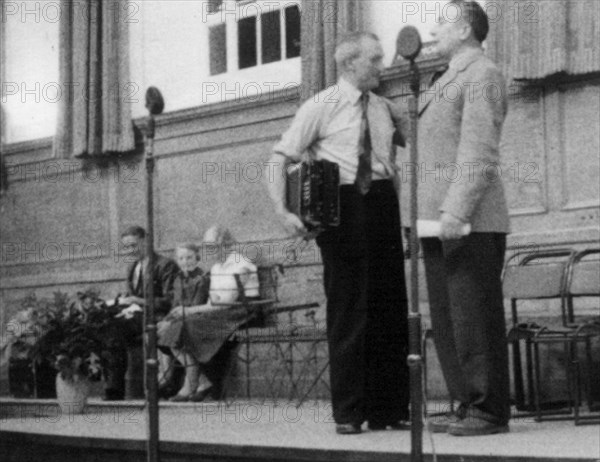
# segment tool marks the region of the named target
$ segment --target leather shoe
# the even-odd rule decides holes
[[[385,430],[389,427],[392,430],[410,430],[411,426],[410,422],[406,420],[399,420],[390,423],[386,423],[377,421],[369,421],[368,426],[369,430],[374,431],[381,431]]]
[[[201,402],[203,401],[211,394],[213,390],[213,386],[209,386],[211,387],[205,389],[201,391],[196,391],[196,392],[189,396],[188,401],[197,402]]]
[[[354,434],[358,434],[362,432],[361,427],[359,424],[351,423],[348,423],[344,424],[336,424],[336,433],[342,435]]]
[[[455,413],[448,413],[444,415],[434,418],[428,419],[428,427],[431,432],[436,433],[447,433],[448,429],[451,424],[457,423],[461,420],[459,416]]]
[[[491,422],[481,418],[469,416],[449,425],[447,430],[448,434],[455,436],[478,436],[509,432],[509,428],[508,424],[500,424]]]
[[[192,395],[183,395],[177,394],[169,398],[169,401],[172,402],[186,402],[190,400],[191,396]]]

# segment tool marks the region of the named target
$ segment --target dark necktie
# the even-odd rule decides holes
[[[359,155],[357,172],[355,182],[356,187],[361,194],[367,194],[370,188],[372,180],[372,176],[371,157],[372,149],[369,125],[367,109],[368,109],[369,96],[368,92],[364,92],[361,97],[362,116],[361,123],[361,127],[362,151]]]
[[[144,274],[142,261],[140,260],[136,266],[136,268],[134,272],[134,290],[138,293],[141,289],[142,291]]]

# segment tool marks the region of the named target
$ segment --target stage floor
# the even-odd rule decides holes
[[[329,402],[324,401],[305,403],[299,408],[289,401],[269,402],[242,400],[227,404],[212,402],[198,404],[160,402],[160,429],[161,451],[169,454],[167,460],[202,460],[361,461],[410,460],[410,431],[364,432],[358,435],[336,435]],[[142,401],[131,401],[114,404],[92,399],[83,415],[62,415],[54,400],[18,400],[5,398],[0,400],[1,460],[67,460],[67,455],[85,447],[91,455],[94,448],[132,454],[122,460],[137,460],[144,449],[147,429],[146,414]],[[460,437],[424,432],[423,443],[426,460],[434,460],[431,455],[435,452],[438,461],[488,461],[492,460],[515,461],[541,460],[546,461],[600,461],[600,433],[598,425],[574,426],[573,420],[536,423],[532,417],[516,417],[511,423],[511,433],[480,437]],[[27,445],[53,447],[53,451],[44,450],[44,459],[29,458],[23,451]]]

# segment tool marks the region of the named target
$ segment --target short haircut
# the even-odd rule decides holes
[[[199,251],[199,246],[192,242],[184,242],[176,245],[176,250],[179,249],[183,249],[191,251],[198,255]]]
[[[137,237],[141,239],[145,239],[146,235],[146,231],[143,227],[136,225],[134,225],[127,228],[122,232],[121,237],[122,238],[128,236],[133,236]]]
[[[461,9],[461,18],[470,25],[473,32],[473,35],[477,41],[482,42],[486,39],[489,31],[489,21],[486,13],[479,3],[475,0],[451,0],[450,3],[455,5]]]
[[[353,32],[343,35],[337,44],[334,58],[339,68],[345,61],[358,57],[361,52],[361,44],[364,39],[369,38],[379,42],[379,37],[375,34],[363,31],[356,32]]]

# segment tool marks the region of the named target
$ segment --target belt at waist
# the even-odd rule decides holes
[[[369,189],[369,193],[377,192],[391,188],[394,188],[392,179],[382,179],[380,180],[373,180]],[[356,184],[345,184],[340,186],[340,192],[345,191],[356,190]]]

